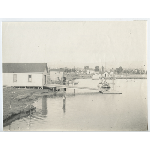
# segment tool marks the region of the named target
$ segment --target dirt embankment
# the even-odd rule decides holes
[[[34,101],[35,101],[40,97],[45,95],[49,95],[49,96],[54,94],[53,92],[49,91],[47,90],[49,89],[21,89],[14,88],[8,87],[10,88],[3,88],[3,124],[4,126],[7,125],[10,120],[14,120],[14,118],[17,118],[18,114],[28,115],[30,111],[31,109],[31,111],[35,109],[36,108],[32,105]]]

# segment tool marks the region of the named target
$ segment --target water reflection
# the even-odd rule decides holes
[[[53,96],[56,97],[56,92],[54,92]]]
[[[29,117],[28,124],[27,130],[28,129],[30,129],[31,123],[31,103],[30,105],[30,113],[28,117]]]
[[[11,131],[11,124],[9,124],[9,130],[7,131]]]
[[[24,115],[24,119],[17,120],[11,124],[9,123],[3,130],[19,130],[18,127],[19,125],[20,129],[26,131],[28,126],[30,131],[43,131],[41,130],[48,131],[77,131],[81,130],[88,131],[116,131],[147,130],[147,102],[145,98],[147,93],[143,90],[147,89],[146,86],[147,80],[136,80],[136,82],[130,81],[129,79],[127,83],[126,80],[121,79],[116,81],[115,85],[115,89],[120,91],[124,94],[101,94],[97,91],[81,90],[76,90],[76,95],[78,96],[73,96],[73,89],[67,90],[66,96],[62,93],[57,93],[56,97],[54,96],[40,97],[37,103],[33,103],[36,108],[36,112],[31,113],[31,125],[30,122],[29,111],[28,116]],[[97,81],[93,80],[89,80],[83,79],[85,80],[81,80],[84,84],[80,85],[87,87],[93,84],[97,87]],[[108,89],[102,89],[107,91],[106,93],[110,93],[107,90],[112,91],[112,88]],[[113,85],[110,86],[113,87]]]
[[[64,91],[63,100],[63,110],[64,114],[66,110],[65,106],[66,104],[66,95]]]
[[[47,115],[47,96],[43,96],[42,99],[42,115]]]

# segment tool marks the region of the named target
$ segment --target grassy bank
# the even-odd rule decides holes
[[[30,110],[32,111],[36,108],[32,105],[34,101],[35,101],[40,97],[45,96],[43,95],[48,95],[50,96],[55,94],[51,91],[48,91],[48,89],[25,89],[21,88],[21,89],[14,88],[8,87],[10,88],[3,88],[3,125],[5,126],[9,123],[13,121],[22,116],[30,115],[29,114]]]

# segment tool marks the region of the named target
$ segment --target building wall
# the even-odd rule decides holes
[[[109,74],[106,72],[101,76],[105,77],[109,77]]]
[[[43,74],[41,73],[3,73],[3,85],[14,86],[43,86],[43,81],[42,83],[43,78]],[[13,74],[17,74],[17,82],[13,82]],[[32,75],[32,80],[30,83],[28,80],[28,75]]]
[[[42,76],[42,85],[44,85],[45,83],[45,77],[44,76],[46,75],[46,85],[47,83],[47,73],[46,69],[45,69]]]
[[[56,80],[57,82],[58,78],[58,76],[61,81],[63,77],[63,72],[55,71],[50,71],[50,80]]]
[[[96,72],[93,70],[87,70],[87,74],[92,74]]]

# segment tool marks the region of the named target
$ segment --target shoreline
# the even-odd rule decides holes
[[[124,77],[118,76],[119,77],[115,77],[115,79],[147,79],[147,77],[137,76],[129,76],[125,77],[124,75]],[[70,77],[66,77],[67,80],[71,80],[82,79],[92,79],[92,76],[83,76],[75,77],[77,76],[74,76]],[[106,77],[106,79],[108,79],[113,80],[109,78],[111,77]]]
[[[31,112],[33,111],[37,108],[33,106],[33,103],[38,100],[38,98],[45,96],[45,95],[49,96],[53,96],[57,93],[55,91],[55,93],[46,89],[29,89],[19,88],[21,89],[15,88],[10,87],[8,88],[3,88],[3,127],[7,126],[8,125],[14,121],[22,117],[30,115],[30,110]],[[12,93],[13,92],[15,93]]]
[[[8,125],[14,121],[25,116],[31,115],[30,114],[30,110],[31,112],[33,111],[37,108],[32,105],[35,101],[37,101],[40,97],[47,96],[53,96],[57,93],[59,93],[62,97],[63,93],[63,91],[61,94],[61,91],[53,92],[52,90],[44,89],[32,89],[34,88],[26,89],[22,88],[18,89],[18,88],[7,87],[3,87],[3,127],[7,126]],[[123,77],[116,77],[116,79],[148,79],[145,77],[127,77],[129,78]],[[91,78],[87,78],[83,77],[85,78],[77,78],[76,79],[93,79]],[[76,78],[75,77],[72,78],[74,79]],[[109,81],[109,78],[105,78],[108,79]]]

